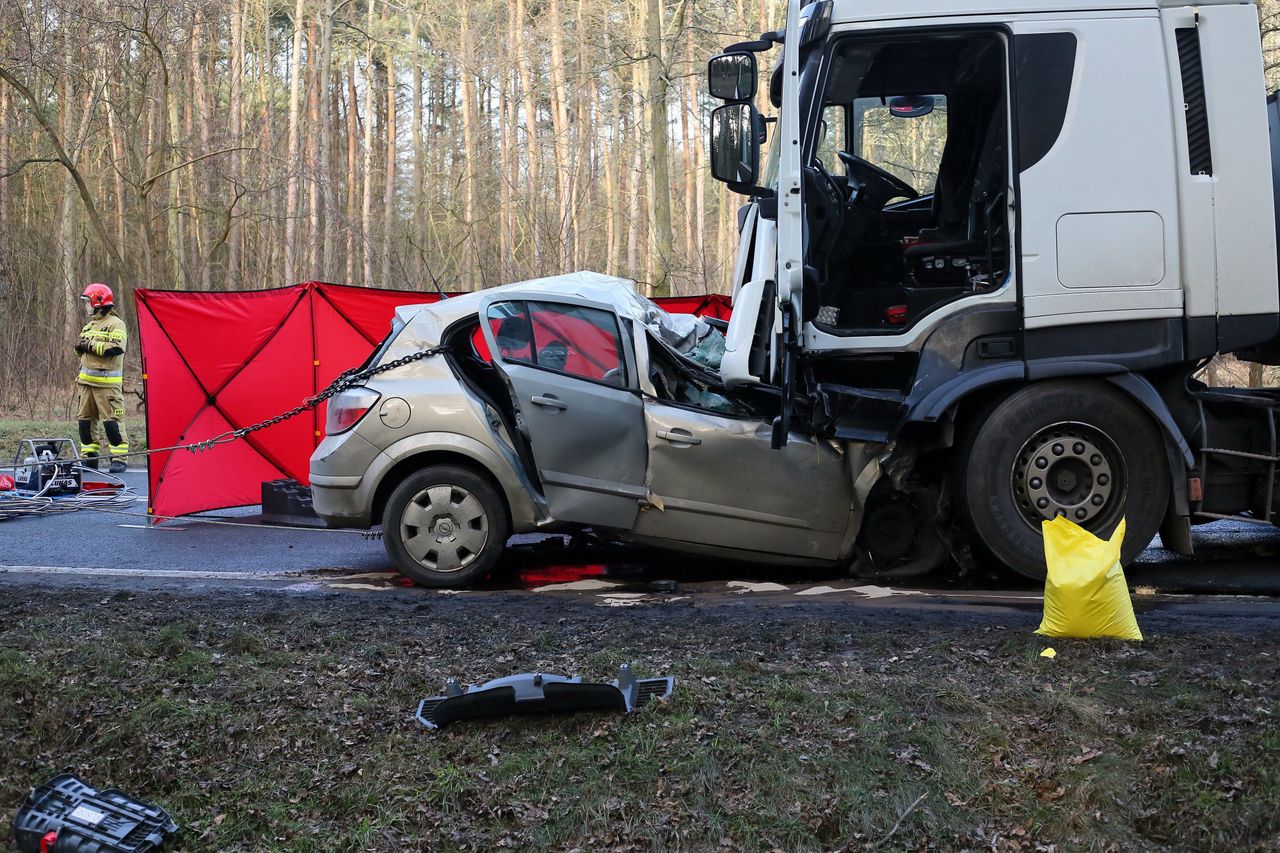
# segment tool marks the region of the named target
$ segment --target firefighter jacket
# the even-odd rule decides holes
[[[124,358],[123,354],[127,347],[127,333],[125,323],[113,309],[104,314],[95,314],[81,330],[79,342],[86,350],[80,357],[80,369],[76,380],[77,384],[97,387],[122,385]]]

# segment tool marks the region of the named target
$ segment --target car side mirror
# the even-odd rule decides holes
[[[734,103],[719,107],[711,114],[710,143],[710,162],[712,175],[717,180],[745,190],[756,185],[759,175],[760,145],[759,122],[755,108],[749,103]]]
[[[752,53],[738,52],[731,52],[716,56],[708,62],[708,89],[711,95],[720,100],[733,102],[750,100],[755,96],[758,83],[758,75],[755,57]]]

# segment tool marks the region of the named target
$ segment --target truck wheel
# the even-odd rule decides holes
[[[1052,381],[1027,386],[997,404],[975,422],[957,464],[959,511],[988,555],[1017,573],[1042,581],[1046,572],[1040,523],[1061,514],[1099,536],[1109,536],[1123,517],[1127,519],[1122,558],[1126,563],[1144,550],[1154,537],[1165,514],[1170,492],[1163,438],[1156,425],[1120,391],[1100,383],[1084,381]]]
[[[494,566],[505,547],[509,534],[509,523],[505,503],[498,491],[483,478],[465,468],[442,465],[425,468],[412,474],[396,488],[389,498],[384,515],[384,540],[388,554],[402,572],[420,585],[439,588],[463,588],[481,580]]]

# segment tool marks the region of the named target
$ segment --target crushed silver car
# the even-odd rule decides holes
[[[676,551],[778,564],[837,565],[851,559],[865,495],[878,476],[881,445],[823,439],[792,430],[781,449],[774,449],[779,398],[767,388],[726,389],[716,369],[724,349],[723,329],[693,316],[669,314],[637,293],[631,281],[594,273],[576,273],[509,285],[397,311],[391,333],[366,364],[370,366],[440,346],[445,352],[385,372],[329,401],[325,438],[312,456],[310,470],[315,510],[332,526],[368,528],[381,522],[388,554],[405,574],[424,586],[465,587],[490,572],[514,533],[591,528],[600,535]]]

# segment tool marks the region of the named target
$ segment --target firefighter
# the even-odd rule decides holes
[[[92,283],[86,287],[81,298],[85,300],[89,318],[75,346],[75,351],[80,357],[80,368],[76,381],[79,392],[78,428],[81,445],[81,456],[89,467],[98,468],[101,449],[94,436],[94,422],[100,419],[107,438],[111,473],[121,473],[127,469],[125,458],[129,449],[124,430],[123,365],[127,342],[126,326],[115,310],[113,293],[106,284]]]

